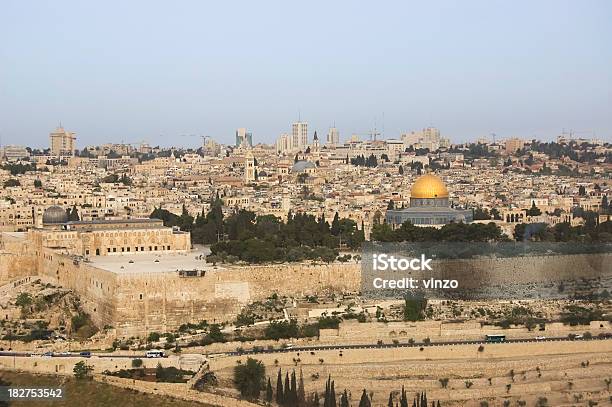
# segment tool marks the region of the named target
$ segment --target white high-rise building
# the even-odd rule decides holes
[[[292,124],[292,148],[294,149],[303,151],[308,144],[308,123],[299,121]]]
[[[327,135],[327,144],[332,145],[338,145],[339,143],[339,132],[337,128],[333,127],[331,127],[328,132]]]
[[[426,148],[431,151],[435,151],[442,147],[447,147],[451,144],[449,140],[441,137],[438,129],[433,127],[429,127],[419,131],[413,131],[409,133],[405,133],[401,135],[401,140],[405,143],[406,147],[412,146],[415,148]]]
[[[54,131],[49,134],[51,154],[58,157],[61,156],[73,156],[74,154],[76,137],[75,133],[66,131],[61,125]]]
[[[279,136],[279,137],[276,142],[276,151],[279,153],[284,153],[289,152],[293,149],[292,144],[292,138],[288,133],[284,133]]]

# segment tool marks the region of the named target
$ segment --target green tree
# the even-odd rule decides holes
[[[33,300],[32,296],[28,293],[22,292],[17,297],[15,303],[15,305],[23,308],[32,305]]]
[[[257,400],[261,392],[265,386],[265,367],[261,361],[248,357],[246,363],[237,365],[234,369],[234,382],[236,387],[240,392],[242,396],[250,400]]]
[[[513,236],[516,241],[520,242],[526,240],[526,225],[524,224],[519,224],[515,225]]]
[[[541,210],[535,205],[535,201],[533,201],[532,204],[531,208],[526,211],[528,212],[526,212],[528,216],[537,216],[541,215]]]
[[[297,394],[297,398],[298,406],[305,406],[305,393],[303,375],[302,369],[300,369],[299,381],[298,383]]]
[[[90,373],[93,369],[93,367],[88,365],[83,361],[81,361],[76,363],[73,369],[73,371],[75,378],[81,380],[89,377]]]
[[[347,390],[345,389],[343,393],[341,394],[340,403],[340,407],[349,407],[349,403]]]
[[[416,321],[424,319],[424,310],[426,309],[427,301],[426,299],[418,297],[412,297],[406,296],[405,300],[403,317],[405,321]]]
[[[270,378],[268,377],[266,389],[266,398],[265,398],[267,403],[271,403],[273,399],[273,391]]]
[[[340,232],[340,227],[339,216],[338,212],[336,212],[333,219],[331,226],[331,234],[335,236],[338,236]]]
[[[19,181],[19,180],[11,178],[3,182],[3,184],[4,188],[11,187],[16,187],[21,185]]]
[[[406,394],[406,392],[404,386],[402,386],[402,388],[400,398],[400,407],[408,407],[408,400]]]
[[[73,205],[72,209],[69,211],[68,212],[68,220],[71,221],[79,221],[80,219],[80,218],[76,205]]]
[[[276,390],[276,403],[279,405],[284,405],[284,393],[282,375],[281,369],[279,369],[278,372]]]
[[[371,407],[371,402],[367,394],[365,389],[363,389],[363,390],[359,404],[359,407]]]

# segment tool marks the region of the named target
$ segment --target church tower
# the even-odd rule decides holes
[[[315,130],[313,140],[312,151],[319,151],[319,146],[320,148],[318,136],[316,131]]]
[[[255,159],[251,151],[250,150],[246,152],[245,161],[245,171],[244,169],[245,177],[245,182],[248,183],[252,182],[256,180],[256,168]]]

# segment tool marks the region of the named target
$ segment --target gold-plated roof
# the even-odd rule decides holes
[[[449,196],[448,190],[440,178],[432,174],[426,174],[417,179],[413,185],[411,191],[411,198],[448,198]]]

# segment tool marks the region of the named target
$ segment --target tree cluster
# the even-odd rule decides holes
[[[374,225],[371,236],[372,241],[387,242],[431,242],[435,241],[466,242],[475,242],[508,241],[507,236],[503,234],[500,228],[493,223],[486,224],[474,223],[469,224],[459,223],[452,223],[445,225],[440,228],[430,227],[419,227],[414,225],[410,222],[406,221],[398,228],[394,230],[386,223]]]
[[[8,163],[1,166],[1,169],[8,170],[12,176],[24,174],[29,171],[36,171],[36,163]]]
[[[224,219],[221,200],[217,197],[212,201],[210,210],[205,214],[198,214],[195,220],[183,206],[183,214],[179,216],[160,208],[155,208],[149,217],[163,220],[165,226],[178,226],[182,230],[191,232],[192,242],[199,244],[211,244],[211,255],[207,258],[211,263],[241,261],[252,263],[283,261],[297,262],[309,259],[330,262],[336,259],[340,247],[348,247],[352,249],[358,249],[365,239],[362,225],[360,230],[354,221],[349,219],[340,219],[337,212],[330,226],[324,217],[316,218],[315,216],[299,213],[295,214],[289,213],[286,223],[272,215],[257,216],[253,211],[241,210]]]
[[[371,154],[367,159],[364,155],[360,155],[352,158],[350,159],[350,163],[355,166],[364,166],[370,168],[376,167],[378,166],[378,162],[376,156],[373,155],[375,154]]]
[[[261,361],[251,358],[247,358],[246,364],[238,364],[234,369],[234,382],[242,397],[251,400],[255,400],[259,399],[260,393],[265,389],[265,367]]]
[[[516,224],[513,238],[518,241],[562,242],[579,242],[588,243],[597,242],[601,243],[612,242],[612,222],[608,221],[595,225],[588,222],[583,226],[571,226],[568,222],[559,223],[553,226],[549,226],[543,223],[525,224]]]
[[[295,369],[289,376],[289,371],[285,373],[284,383],[281,369],[278,370],[275,397],[275,399],[273,393],[270,378],[268,380],[266,395],[266,402],[271,403],[274,397],[276,402],[279,406],[294,407],[307,407],[304,386],[303,375],[301,369],[300,372],[299,379],[296,378]]]

